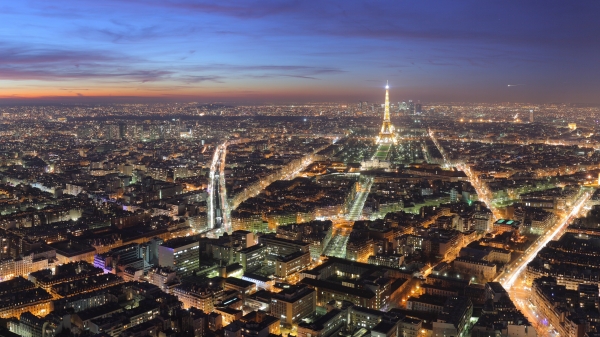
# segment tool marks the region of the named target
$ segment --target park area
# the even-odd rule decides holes
[[[373,158],[373,159],[377,159],[381,161],[384,161],[388,159],[389,154],[391,147],[391,145],[389,144],[381,144],[383,145],[379,145],[377,150]]]

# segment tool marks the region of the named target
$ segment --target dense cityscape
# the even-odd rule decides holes
[[[0,3],[0,337],[600,337],[600,19],[600,1],[504,1],[226,0],[19,0]]]
[[[3,336],[250,336],[347,337],[512,336],[597,336],[600,332],[598,248],[600,209],[600,134],[596,107],[564,104],[427,104],[416,101],[390,102],[390,88],[386,87],[382,102],[288,106],[232,106],[217,104],[53,105],[1,107],[0,174],[0,317]]]

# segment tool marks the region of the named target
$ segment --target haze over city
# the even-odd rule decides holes
[[[2,2],[0,15],[3,24],[0,30],[0,103],[55,102],[135,103],[189,101],[243,103],[348,102],[381,100],[380,92],[386,80],[403,99],[411,98],[431,102],[455,102],[600,103],[598,96],[600,68],[597,58],[600,48],[597,36],[600,26],[596,16],[600,8],[597,1],[549,1],[539,2],[505,1],[482,3],[478,1],[275,1],[259,0],[230,2],[182,0],[166,1],[159,0],[55,1],[28,0]]]

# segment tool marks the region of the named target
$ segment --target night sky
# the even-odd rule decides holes
[[[345,1],[291,1],[97,0],[38,0],[0,0],[0,102],[52,101],[97,102],[190,101],[265,102],[382,101],[385,82],[389,79],[391,100],[498,102],[565,102],[600,103],[600,0],[560,1],[417,1],[395,0]]]

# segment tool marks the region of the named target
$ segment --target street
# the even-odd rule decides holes
[[[525,253],[520,259],[516,261],[516,265],[510,266],[507,270],[508,277],[501,274],[498,278],[501,283],[508,292],[511,299],[515,305],[527,318],[532,323],[539,335],[544,336],[556,336],[554,328],[549,324],[548,319],[537,312],[535,307],[530,302],[531,289],[525,283],[525,269],[527,265],[548,242],[552,240],[557,239],[562,235],[572,220],[586,212],[583,207],[587,201],[591,198],[592,193],[586,191],[574,206],[570,212],[562,217],[553,228],[549,229],[547,233],[539,238]]]

